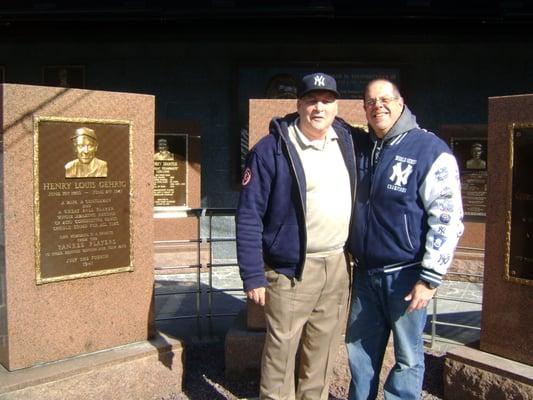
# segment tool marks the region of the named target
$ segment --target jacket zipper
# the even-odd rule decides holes
[[[301,192],[302,189],[300,181],[298,177],[298,173],[297,173],[291,153],[289,145],[285,139],[282,133],[280,133],[280,136],[283,141],[284,145],[286,148],[290,163],[296,179],[299,190],[301,210],[302,210],[304,223],[305,223],[306,219],[306,211],[305,206],[303,203]],[[303,276],[303,272],[306,260],[306,252],[305,250],[300,270],[299,280]],[[307,229],[305,225],[304,225],[305,233],[305,240],[302,247],[306,249],[307,243]]]
[[[353,150],[351,154],[352,155],[353,167],[353,171],[354,175],[353,178],[352,199],[352,209],[356,202],[356,198],[357,178],[357,167],[355,155],[355,149],[352,138],[350,135],[349,138],[351,147]],[[352,220],[353,214],[353,213],[352,213],[351,218]],[[350,221],[350,226],[351,224],[351,219]]]
[[[351,233],[351,227],[354,216],[354,206],[356,202],[356,198],[357,176],[357,166],[355,154],[355,149],[352,138],[353,137],[349,136],[349,145],[353,150],[352,154],[353,170],[353,180],[352,191],[351,214],[349,223],[350,231]],[[343,154],[343,159],[344,157],[343,146],[338,146]],[[345,164],[348,170],[350,176],[349,166]],[[347,153],[350,155],[350,152]],[[349,183],[352,184],[352,182]]]
[[[303,203],[301,192],[302,188],[290,150],[289,144],[280,132],[280,136],[286,148],[290,163],[296,179],[299,190],[300,198],[300,203],[302,207],[303,216],[305,222],[306,216],[306,209]],[[356,175],[357,172],[355,160],[355,151],[352,139],[349,135],[349,140],[351,145],[354,150],[352,154],[352,160],[354,164],[354,174]],[[354,176],[354,182],[352,192],[352,210],[355,203],[356,187],[356,176]],[[303,274],[306,258],[306,250],[305,252],[300,271],[299,279]],[[306,231],[304,247],[306,248],[307,236],[307,231]],[[352,221],[353,215],[351,215],[350,222],[350,226]],[[342,154],[342,146],[338,146],[340,147]],[[346,166],[348,170],[348,165],[346,165]]]
[[[379,168],[380,161],[382,158],[385,144],[383,140],[381,140],[378,159],[377,158],[376,162],[374,166],[374,155],[379,142],[375,142],[373,151],[371,152],[370,159],[370,173],[371,177],[370,188],[370,192],[368,200],[369,204],[367,210],[367,223],[365,227],[365,248],[368,248],[368,227],[370,219],[370,215],[372,211],[372,207],[374,195],[374,179],[377,168]],[[366,264],[368,267],[368,259],[366,259]],[[368,254],[368,251],[365,250],[364,254]]]

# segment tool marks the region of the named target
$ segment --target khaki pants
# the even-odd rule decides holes
[[[263,351],[260,392],[260,399],[265,400],[291,399],[306,400],[328,399],[329,382],[341,333],[344,329],[344,316],[348,301],[349,283],[349,274],[347,261],[344,252],[327,257],[307,258],[301,281],[289,278],[267,267],[266,274],[269,285],[266,290],[266,298],[265,313],[267,328],[265,344]],[[295,392],[295,356],[300,345],[300,362],[297,379],[297,387]]]

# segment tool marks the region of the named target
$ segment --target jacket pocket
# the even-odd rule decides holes
[[[282,229],[283,225],[279,225],[274,229],[269,231],[265,231],[263,235],[264,243],[265,248],[270,251],[270,250],[275,244],[280,233]]]
[[[268,250],[273,259],[286,262],[297,262],[299,258],[300,250],[301,245],[299,235],[298,225],[287,225],[281,225],[271,245]]]
[[[408,218],[406,214],[403,214],[404,228],[404,233],[407,240],[408,247],[413,250],[414,248],[413,242],[411,238],[411,233]]]

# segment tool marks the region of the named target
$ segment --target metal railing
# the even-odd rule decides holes
[[[208,218],[208,230],[209,234],[206,242],[209,244],[209,262],[207,263],[208,271],[208,287],[207,291],[208,307],[208,312],[206,316],[209,322],[209,333],[212,334],[213,330],[213,318],[218,317],[227,317],[236,316],[238,313],[213,313],[213,294],[220,293],[227,293],[242,292],[242,288],[216,289],[213,288],[213,268],[239,266],[235,263],[213,263],[213,253],[213,243],[231,242],[236,243],[236,237],[223,237],[213,238],[213,217],[228,216],[235,217],[236,210],[231,208],[222,208],[216,209],[212,208],[210,209],[206,209],[206,215]]]
[[[220,267],[237,267],[237,263],[215,263],[213,245],[217,243],[230,242],[235,242],[235,237],[213,237],[213,218],[220,217],[235,217],[235,209],[229,208],[199,208],[186,211],[187,217],[193,217],[197,219],[197,238],[188,240],[155,241],[156,248],[176,248],[182,244],[195,243],[195,263],[190,265],[175,265],[168,267],[155,267],[160,270],[183,268],[190,268],[195,270],[195,287],[190,290],[168,291],[161,293],[156,293],[155,296],[188,295],[195,295],[195,308],[193,313],[163,317],[157,317],[156,321],[195,319],[199,338],[203,336],[201,320],[206,319],[208,323],[208,336],[213,336],[213,318],[235,317],[238,312],[227,312],[217,313],[213,311],[215,302],[214,295],[220,293],[229,293],[242,292],[242,288],[234,288],[218,289],[213,287],[213,271]],[[482,305],[481,301],[462,299],[451,296],[441,295],[437,292],[432,305],[430,345],[433,349],[435,342],[441,342],[453,344],[461,344],[437,335],[437,326],[447,326],[467,330],[480,330],[479,326],[444,321],[438,318],[439,302],[446,301]],[[202,222],[203,218],[207,218],[207,237],[202,238]],[[449,272],[448,275],[456,275],[482,278],[482,274],[470,274]],[[201,279],[202,269],[207,273],[207,287],[203,287]],[[202,264],[202,251],[207,251],[209,255],[208,261]],[[202,312],[202,298],[206,299],[206,311]],[[202,244],[208,244],[207,250],[202,249]]]
[[[431,349],[435,347],[436,342],[458,345],[465,344],[457,341],[451,340],[437,334],[437,326],[445,326],[458,328],[464,330],[480,331],[481,328],[478,326],[453,322],[447,322],[438,319],[438,307],[440,301],[445,301],[456,302],[466,304],[473,304],[482,306],[482,301],[476,300],[460,299],[452,296],[440,295],[438,291],[432,300],[431,332],[430,341],[429,341]],[[483,278],[483,274],[461,273],[448,272],[448,275],[458,275],[464,277]]]
[[[156,266],[156,270],[194,269],[196,274],[194,286],[191,290],[173,290],[154,294],[155,297],[170,296],[177,296],[195,295],[195,307],[193,313],[169,316],[160,316],[155,318],[156,322],[162,321],[192,319],[196,320],[197,335],[200,339],[204,336],[201,321],[206,318],[208,322],[208,329],[207,336],[213,336],[213,318],[237,316],[237,312],[227,313],[217,313],[213,311],[214,300],[213,295],[219,293],[242,292],[242,288],[235,288],[217,289],[213,287],[213,270],[220,267],[237,267],[237,263],[215,263],[213,244],[227,242],[235,242],[235,237],[213,237],[213,217],[235,216],[235,209],[229,208],[197,208],[185,210],[186,216],[196,218],[197,224],[197,234],[195,239],[158,241],[154,242],[156,249],[167,248],[177,249],[185,244],[195,243],[195,264],[178,264],[164,267]],[[202,238],[202,222],[205,217],[207,221],[207,237]],[[209,255],[209,262],[202,264],[202,251],[207,251]],[[202,286],[202,268],[207,274],[207,287]],[[207,300],[207,311],[202,313],[202,300],[205,296]],[[202,244],[208,244],[207,250],[202,248]]]

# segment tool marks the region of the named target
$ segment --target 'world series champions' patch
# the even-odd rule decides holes
[[[252,177],[252,173],[250,168],[248,167],[244,170],[242,181],[242,186],[245,186],[250,183]]]

